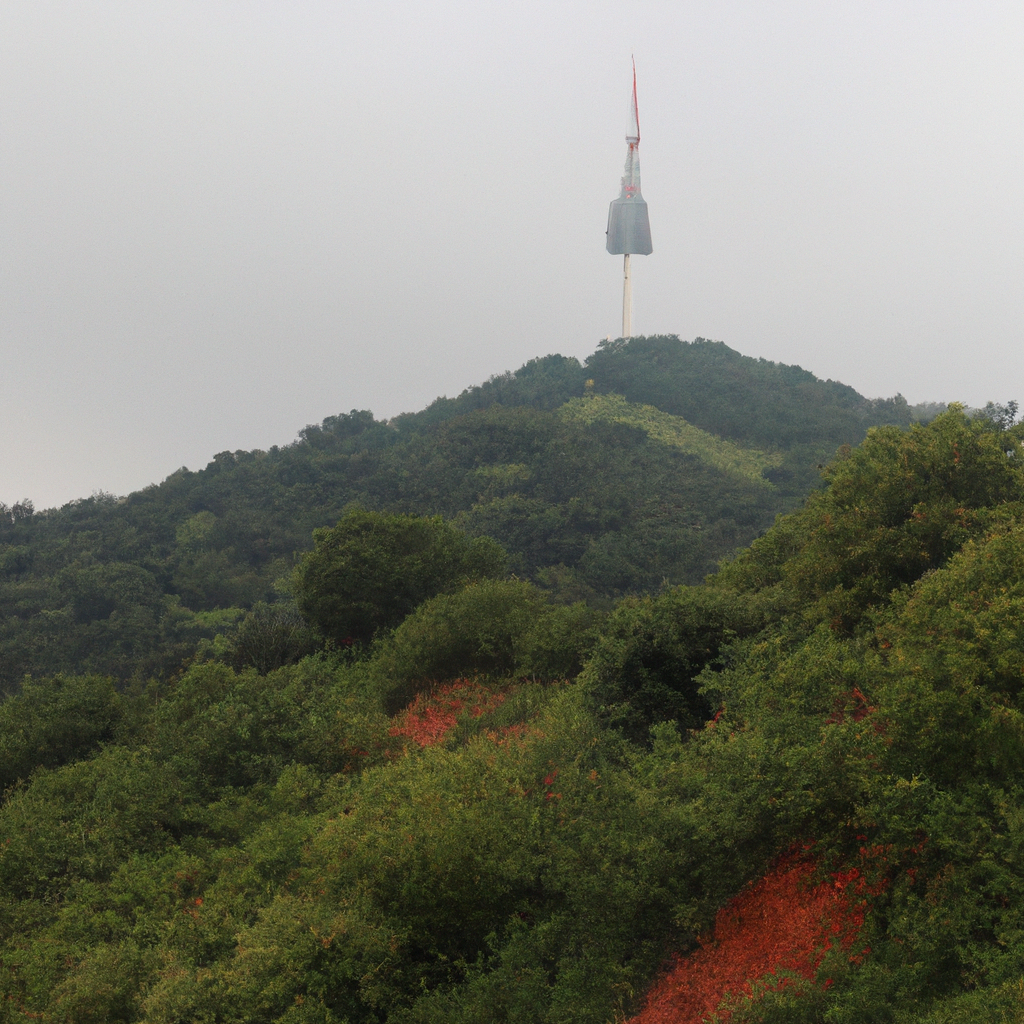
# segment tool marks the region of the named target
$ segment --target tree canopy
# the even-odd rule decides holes
[[[334,527],[314,530],[314,548],[303,556],[296,569],[294,587],[299,611],[324,635],[343,645],[368,641],[381,631],[392,629],[426,599],[505,572],[507,557],[499,545],[487,537],[470,538],[437,516],[430,518],[353,510],[344,515]]]

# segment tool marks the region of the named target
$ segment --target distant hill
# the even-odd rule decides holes
[[[921,416],[899,395],[885,399],[867,399],[849,386],[831,380],[823,381],[799,367],[744,356],[721,342],[697,338],[691,344],[671,335],[604,341],[582,366],[576,359],[554,355],[531,361],[514,373],[501,374],[453,399],[440,398],[421,412],[397,417],[396,425],[424,425],[496,404],[553,409],[582,394],[589,379],[595,392],[618,394],[633,403],[650,405],[714,434],[783,453],[783,458],[770,477],[786,493],[804,493],[818,484],[818,464],[829,459],[841,445],[858,443],[870,426],[885,424],[907,426],[915,419],[930,418],[946,407],[932,402]]]
[[[490,534],[509,550],[514,571],[567,601],[581,598],[596,603],[681,582],[699,582],[725,556],[756,537],[820,483],[819,468],[842,445],[856,445],[874,424],[909,425],[913,414],[904,399],[867,400],[845,385],[818,379],[803,369],[742,356],[722,343],[665,336],[604,342],[585,362],[553,354],[386,423],[355,409],[307,427],[287,447],[219,453],[203,471],[177,470],[163,482],[123,498],[97,495],[42,513],[0,516],[0,686],[11,686],[25,673],[95,670],[122,678],[171,671],[201,640],[229,628],[257,601],[285,601],[295,555],[310,546],[312,529],[335,522],[347,507],[444,515],[472,534]]]

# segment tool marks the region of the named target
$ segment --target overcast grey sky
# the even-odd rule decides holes
[[[634,332],[717,338],[746,354],[799,365],[874,397],[901,392],[910,400],[1024,401],[1024,3],[932,0],[723,0],[611,3],[600,0],[291,0],[0,0],[0,502],[31,498],[40,509],[100,490],[122,494],[160,480],[183,464],[198,470],[218,451],[289,443],[304,424],[357,407],[390,417],[553,351],[584,358],[621,325],[621,259],[604,253],[604,226],[624,162],[630,53],[638,63],[643,191],[650,207],[654,255],[634,258]]]

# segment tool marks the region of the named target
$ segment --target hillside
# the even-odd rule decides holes
[[[818,380],[804,370],[741,356],[721,343],[662,337],[605,343],[585,362],[551,355],[387,424],[357,410],[305,428],[295,443],[265,451],[220,452],[204,470],[173,472],[164,482],[123,498],[99,495],[38,514],[20,505],[0,516],[0,687],[11,688],[28,672],[96,671],[124,679],[171,673],[203,642],[236,630],[249,610],[262,601],[286,609],[295,557],[310,546],[313,529],[333,524],[347,507],[445,516],[473,535],[491,535],[508,550],[511,570],[567,602],[583,599],[599,607],[627,593],[653,592],[665,585],[698,582],[732,551],[749,542],[820,483],[819,468],[844,444],[857,444],[873,424],[908,425],[912,414],[902,399],[868,401],[846,386]]]
[[[504,571],[501,547],[438,518],[350,509],[302,558],[292,589],[300,610],[333,645],[276,668],[239,667],[229,646],[209,643],[177,677],[120,690],[99,674],[31,680],[0,705],[0,1013],[6,1021],[259,1024],[712,1024],[861,1024],[997,1024],[1024,1019],[1024,576],[1024,428],[948,410],[927,426],[879,427],[829,465],[822,486],[702,583],[619,599],[608,611],[566,602]],[[546,412],[656,436],[688,458],[699,448],[748,482],[761,449],[684,427],[663,410],[606,396]]]

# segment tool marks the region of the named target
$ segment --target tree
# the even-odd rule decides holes
[[[706,667],[714,664],[724,646],[735,638],[755,632],[761,624],[755,605],[734,595],[706,587],[679,587],[655,598],[625,599],[612,614],[582,675],[590,705],[601,720],[613,726],[634,742],[646,742],[651,725],[672,720],[688,728],[697,728],[716,711],[701,692],[697,678]]]
[[[869,607],[884,603],[895,591],[943,565],[969,539],[983,532],[993,521],[995,507],[1022,499],[1024,482],[1018,459],[1010,456],[1004,442],[1014,434],[997,433],[984,421],[967,419],[961,407],[955,405],[926,426],[914,425],[908,432],[892,427],[876,427],[856,450],[845,449],[826,471],[828,489],[812,494],[803,510],[783,519],[719,574],[719,583],[745,590],[782,585],[809,623],[824,621],[840,632],[852,631]]]
[[[87,755],[97,746],[112,739],[123,714],[123,700],[117,693],[110,678],[100,676],[58,676],[49,679],[37,680],[25,678],[20,692],[0,704],[0,793],[19,780],[27,780],[38,767],[52,768]]]
[[[494,678],[517,676],[551,681],[575,676],[591,639],[589,629],[594,616],[582,603],[572,606],[551,606],[542,592],[523,580],[490,580],[466,587],[454,594],[440,594],[428,600],[402,622],[376,659],[375,670],[381,682],[387,711],[395,711],[430,684],[464,677],[487,676]]]
[[[344,515],[334,527],[314,530],[314,549],[303,557],[296,570],[294,580],[296,600],[301,614],[325,636],[344,646],[371,640],[380,631],[394,628],[424,600],[441,593],[449,593],[473,581],[502,576],[507,560],[503,549],[490,538],[470,538],[437,516],[429,518],[354,510]]]
[[[1017,400],[1011,400],[1004,405],[990,401],[986,405],[981,411],[978,418],[989,421],[998,431],[1007,431],[1017,423],[1018,405]]]
[[[269,604],[258,601],[245,616],[232,640],[232,660],[238,668],[253,667],[262,675],[288,664],[294,663],[317,650],[318,636],[301,618],[292,604]]]

